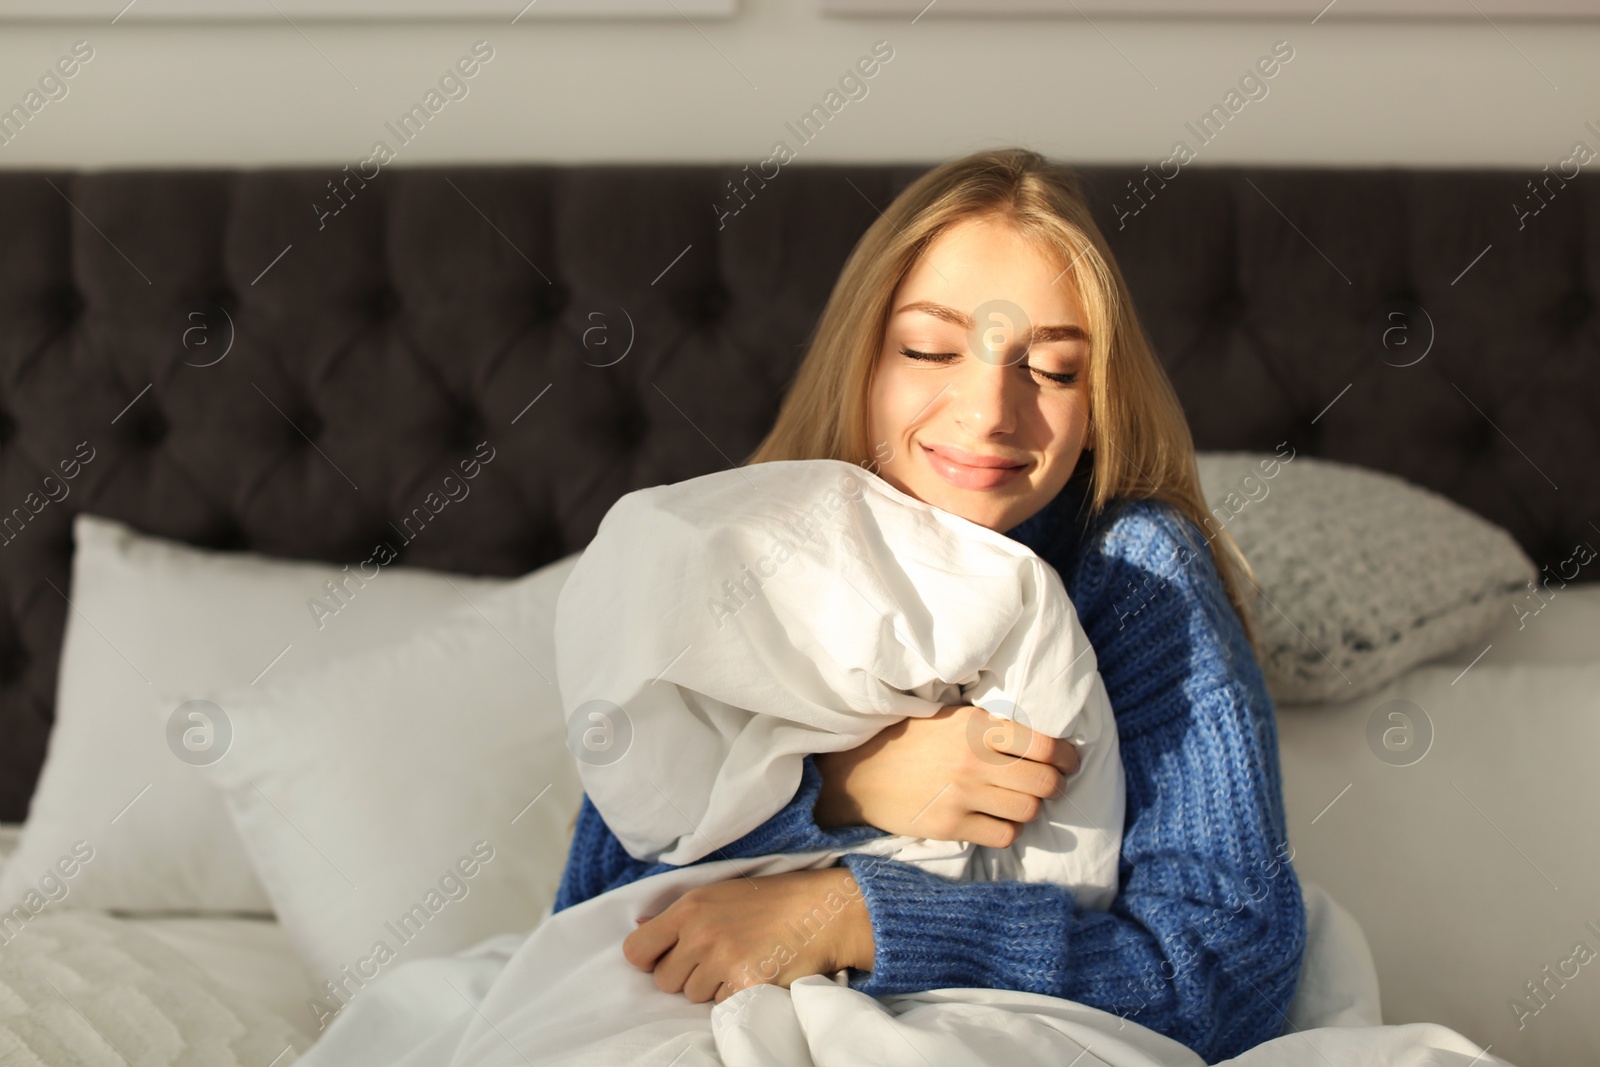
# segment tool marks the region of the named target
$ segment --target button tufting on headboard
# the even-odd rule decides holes
[[[398,313],[402,305],[400,295],[391,287],[387,286],[376,291],[373,296],[370,304],[372,315],[379,319],[387,319]]]
[[[1244,295],[1236,288],[1229,288],[1220,293],[1214,300],[1209,311],[1210,318],[1216,323],[1224,327],[1232,327],[1245,315],[1246,307]]]
[[[10,619],[6,617],[4,626],[0,628],[0,683],[12,682],[22,676],[29,660],[27,651],[14,636],[15,629]]]
[[[649,435],[651,427],[649,419],[643,408],[634,403],[619,409],[614,425],[615,440],[620,448],[631,453],[641,447]]]
[[[57,293],[54,299],[54,305],[56,312],[63,321],[69,323],[81,315],[85,307],[85,302],[81,293],[76,289],[69,286],[63,286]]]
[[[730,301],[730,296],[726,289],[718,284],[707,289],[701,294],[699,308],[701,319],[708,322],[719,318],[727,311]]]
[[[1567,293],[1558,306],[1558,311],[1562,324],[1567,332],[1574,332],[1583,327],[1595,313],[1595,300],[1587,290],[1576,289]]]
[[[1488,418],[1467,420],[1463,423],[1459,439],[1459,452],[1463,458],[1472,461],[1482,460],[1486,455],[1497,447],[1501,439],[1490,424],[1489,420],[1495,417],[1489,412]]]
[[[567,307],[570,301],[570,293],[567,287],[558,281],[553,282],[534,288],[533,305],[541,318],[552,319],[559,317]]]
[[[147,406],[135,415],[129,415],[129,435],[133,441],[150,448],[161,444],[166,438],[169,432],[169,425],[164,415],[152,407]]]
[[[55,173],[0,171],[0,229],[8,243],[0,296],[0,800],[0,819],[21,819],[46,749],[64,621],[70,571],[72,515],[84,509],[201,545],[355,564],[386,542],[403,563],[465,573],[517,575],[583,546],[623,492],[716,470],[751,453],[770,424],[840,268],[861,233],[923,167],[795,165],[734,216],[716,216],[729,169],[717,166],[532,166],[395,169],[322,226],[307,208],[327,181],[318,170]],[[1274,449],[1286,439],[1301,453],[1396,471],[1504,524],[1542,565],[1566,559],[1580,540],[1600,545],[1600,343],[1593,286],[1600,275],[1600,176],[1583,174],[1520,233],[1510,211],[1526,178],[1520,172],[1190,168],[1120,228],[1115,206],[1138,167],[1084,167],[1083,186],[1131,287],[1143,325],[1172,374],[1201,449]],[[409,542],[395,528],[482,447],[469,493]],[[1421,308],[1433,342],[1390,352],[1376,344],[1396,303]],[[81,442],[96,450],[59,503],[27,509]]]
[[[452,422],[452,442],[463,452],[468,451],[479,442],[485,440],[489,432],[488,427],[481,415],[476,409],[466,404],[461,404]]]

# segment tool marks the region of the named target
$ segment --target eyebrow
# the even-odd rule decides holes
[[[926,300],[911,302],[896,310],[895,315],[912,311],[921,312],[951,323],[969,331],[976,327],[972,317],[953,308]],[[1088,342],[1091,338],[1086,330],[1075,324],[1032,327],[1028,344],[1066,341],[1079,341]]]

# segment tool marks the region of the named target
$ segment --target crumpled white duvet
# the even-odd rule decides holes
[[[557,612],[558,674],[586,792],[634,855],[688,864],[761,824],[794,794],[804,753],[850,748],[897,719],[962,701],[1017,716],[1051,735],[1081,737],[1085,766],[1006,851],[912,838],[880,838],[860,846],[963,879],[1025,878],[1063,882],[1101,908],[1112,900],[1124,804],[1115,728],[1088,645],[1054,570],[1022,545],[910,498],[849,463],[759,464],[628,496],[610,513],[563,590]],[[502,1064],[793,1067],[996,1065],[1187,1067],[1204,1062],[1186,1046],[1117,1015],[1055,997],[995,989],[944,989],[876,999],[849,988],[844,973],[743,989],[717,1005],[662,992],[620,952],[637,916],[654,915],[694,886],[835,864],[842,852],[828,851],[696,863],[623,886],[548,917],[530,934],[497,937],[453,957],[405,963],[354,998],[302,1062],[330,1067],[487,1067]],[[1314,886],[1304,885],[1314,933],[1285,1035],[1228,1062],[1246,1066],[1499,1064],[1452,1030],[1429,1025],[1378,1026],[1376,975],[1358,925]]]
[[[1107,909],[1116,892],[1125,798],[1117,732],[1096,659],[1059,576],[1050,565],[1021,543],[903,493],[873,473],[838,460],[806,460],[755,464],[627,494],[611,508],[561,590],[554,623],[558,683],[585,791],[621,843],[636,857],[685,866],[759,827],[794,797],[805,754],[850,749],[907,716],[929,716],[950,704],[970,704],[1056,737],[1072,736],[1082,760],[1079,770],[1006,849],[902,836],[873,840],[858,849],[916,864],[954,880],[1018,879],[1067,885],[1083,907]],[[999,757],[973,736],[973,751]]]
[[[800,856],[708,862],[636,881],[550,916],[529,935],[501,934],[455,956],[402,964],[354,999],[299,1064],[317,1067],[621,1067],[980,1067],[1199,1067],[1206,1062],[1189,1048],[1131,1020],[1083,1004],[1038,994],[979,988],[944,989],[875,999],[819,974],[800,979],[790,986],[752,985],[720,1003],[697,1004],[655,988],[652,977],[626,963],[619,946],[639,915],[655,913],[694,885],[791,869]],[[1224,1062],[1235,1067],[1507,1067],[1454,1030],[1433,1024],[1379,1025],[1378,988],[1370,951],[1355,920],[1314,883],[1301,879],[1308,910],[1308,948],[1282,1035]],[[814,866],[825,866],[834,853],[810,853]]]

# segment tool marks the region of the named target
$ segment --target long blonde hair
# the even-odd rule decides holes
[[[1028,149],[1008,148],[975,153],[929,170],[904,190],[859,239],[836,281],[795,379],[768,434],[746,463],[829,457],[860,464],[868,460],[868,398],[895,290],[925,248],[951,224],[977,216],[1002,216],[1065,263],[1086,317],[1092,347],[1087,374],[1091,426],[1086,447],[1092,455],[1088,504],[1093,518],[1117,498],[1147,498],[1168,502],[1213,536],[1207,538],[1212,559],[1253,648],[1257,640],[1251,612],[1255,583],[1248,564],[1227,529],[1216,527],[1201,492],[1191,432],[1173,387],[1141,328],[1126,283],[1086,204],[1075,172]]]

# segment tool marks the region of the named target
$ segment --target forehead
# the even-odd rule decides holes
[[[1082,323],[1081,308],[1070,278],[1062,275],[1067,264],[1053,249],[1024,234],[1008,221],[990,216],[962,220],[946,228],[927,246],[897,287],[891,312],[913,301],[931,301],[968,312],[989,300],[1004,299],[1020,304],[1034,322]]]

